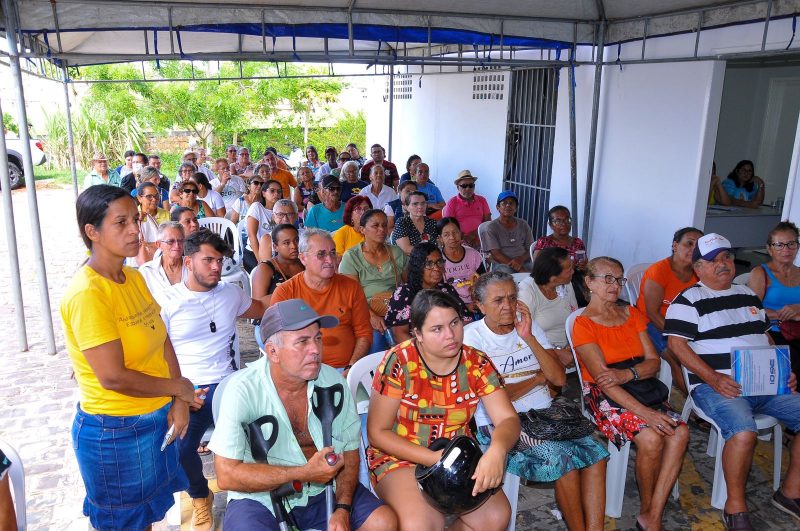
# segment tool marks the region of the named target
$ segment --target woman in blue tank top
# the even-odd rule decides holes
[[[800,321],[800,267],[794,265],[798,252],[798,243],[800,233],[794,223],[787,221],[782,221],[768,234],[767,250],[771,258],[769,262],[753,270],[748,285],[761,298],[767,314],[773,324],[769,332],[776,344],[788,344],[791,348],[792,367],[795,374],[800,368],[800,340],[789,341],[780,333],[779,321]]]

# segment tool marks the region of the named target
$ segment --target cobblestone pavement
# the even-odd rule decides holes
[[[0,389],[0,398],[4,403],[0,415],[0,436],[17,448],[25,464],[28,521],[30,530],[89,530],[88,520],[82,515],[83,487],[69,439],[69,428],[77,399],[77,390],[64,346],[58,304],[69,279],[85,258],[84,248],[77,233],[71,189],[37,184],[50,293],[58,352],[55,356],[46,355],[27,212],[26,191],[21,189],[13,194],[30,351],[21,353],[16,343],[14,312],[11,299],[7,243],[3,237],[0,244],[0,325],[6,332],[6,347],[0,368],[0,378],[5,383]],[[680,476],[680,500],[668,502],[663,528],[670,530],[696,529],[707,530],[722,529],[718,511],[709,507],[714,460],[705,454],[708,431],[691,423],[690,450]],[[785,530],[798,529],[798,522],[773,508],[768,501],[771,495],[772,443],[760,442],[748,486],[748,497],[756,529]],[[567,529],[554,514],[553,490],[550,485],[521,486],[517,519],[517,530]],[[622,519],[606,519],[606,529],[633,529],[638,507],[632,458],[627,477]],[[239,324],[243,362],[253,361],[258,354],[250,324]],[[214,513],[219,522],[223,516],[226,496],[224,492],[216,493]],[[212,456],[205,456],[205,474],[213,480],[214,474]],[[183,499],[183,529],[187,529],[190,512],[188,500]],[[156,531],[174,531],[180,528],[161,522],[153,526]],[[788,457],[784,450],[783,467],[785,473]],[[212,489],[217,491],[216,482],[212,481]]]

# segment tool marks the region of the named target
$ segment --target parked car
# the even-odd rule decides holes
[[[25,185],[23,167],[22,144],[22,140],[18,138],[5,138],[8,156],[8,168],[10,181],[12,189],[16,189]],[[35,139],[31,139],[30,146],[33,165],[36,166],[43,164],[47,159],[43,149],[42,141]]]

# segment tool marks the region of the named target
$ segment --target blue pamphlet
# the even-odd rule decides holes
[[[742,396],[757,396],[790,394],[791,390],[788,385],[791,369],[789,345],[779,345],[777,346],[751,347],[735,347],[731,349],[731,358],[732,376],[742,387]]]

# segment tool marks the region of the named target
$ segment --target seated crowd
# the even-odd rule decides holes
[[[670,256],[649,266],[642,277],[638,301],[620,302],[626,280],[622,263],[612,257],[588,257],[584,242],[572,235],[570,210],[560,205],[547,212],[551,233],[536,240],[528,223],[516,215],[520,200],[511,189],[499,193],[495,220],[469,169],[456,175],[457,195],[446,200],[430,178],[430,167],[417,155],[410,157],[402,177],[377,143],[367,162],[352,143],[342,152],[327,147],[323,163],[312,145],[296,177],[271,147],[254,163],[247,148],[228,145],[225,158],[207,162],[205,151],[186,151],[171,185],[157,158],[131,152],[124,165],[111,170],[103,153],[96,153],[77,203],[78,228],[90,254],[60,302],[67,345],[81,393],[71,437],[87,493],[84,511],[96,529],[144,529],[163,518],[176,492],[186,490],[192,502],[192,529],[214,529],[212,493],[198,451],[207,428],[216,426],[209,442],[219,487],[229,492],[224,529],[276,529],[284,520],[301,529],[504,529],[515,516],[501,487],[506,471],[532,482],[553,483],[556,502],[569,530],[603,529],[609,452],[600,436],[619,449],[629,442],[636,446],[637,529],[661,529],[667,500],[679,476],[689,437],[686,421],[670,404],[670,389],[659,380],[662,359],[670,366],[673,384],[710,418],[726,442],[721,460],[728,493],[722,517],[726,529],[752,529],[744,491],[758,435],[754,414],[774,416],[792,432],[800,431],[800,395],[744,396],[731,371],[731,348],[789,345],[792,371],[800,370],[800,268],[794,265],[800,234],[792,223],[782,222],[768,236],[769,262],[751,272],[748,286],[734,284],[733,248],[726,238],[690,227],[676,231]],[[444,515],[442,493],[422,486],[421,474],[445,468],[461,436],[472,437],[474,474],[446,497],[471,506]],[[363,428],[345,379],[354,364],[371,353],[382,353],[375,367],[367,419]],[[771,499],[774,506],[800,520],[800,442],[793,438],[785,481]],[[224,266],[231,253],[230,237],[242,239],[243,263],[251,277],[252,295],[223,279]],[[261,359],[241,369],[238,318],[257,319]],[[577,370],[588,419],[564,393],[569,370]],[[201,227],[200,219],[225,216],[237,225],[236,234],[218,234]],[[339,403],[327,417],[324,396],[338,389]],[[361,460],[362,432],[368,441]]]

